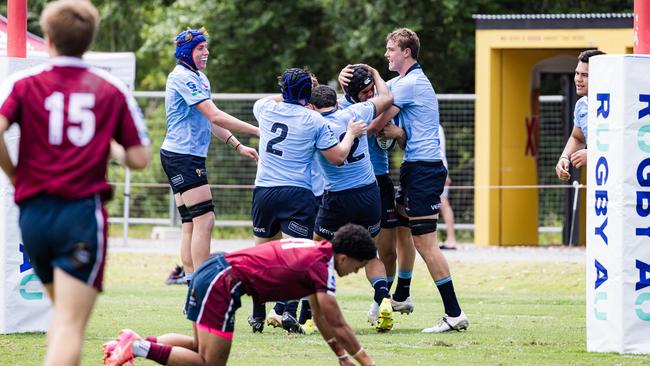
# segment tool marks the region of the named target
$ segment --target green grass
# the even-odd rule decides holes
[[[368,327],[365,319],[371,296],[369,285],[362,274],[353,275],[339,280],[337,298],[346,318],[356,332],[361,343],[380,365],[478,365],[638,365],[650,363],[650,356],[586,353],[585,341],[584,266],[579,264],[565,263],[464,263],[452,262],[455,288],[471,323],[468,332],[431,335],[420,334],[421,328],[432,325],[442,311],[440,299],[423,266],[418,264],[412,289],[416,306],[415,312],[408,316],[396,315],[396,328],[390,334],[378,334]],[[155,255],[111,254],[107,268],[105,293],[101,295],[88,327],[84,346],[83,365],[97,365],[101,363],[100,345],[113,338],[122,327],[131,327],[143,336],[174,332],[191,334],[191,326],[181,313],[185,292],[184,286],[166,286],[162,282],[176,260],[175,256]],[[232,365],[336,365],[336,359],[319,335],[305,336],[288,335],[279,330],[268,329],[262,334],[252,334],[245,320],[251,309],[251,298],[245,297],[237,319],[236,334],[230,360]],[[44,334],[0,335],[0,365],[35,365],[43,362],[45,339]],[[153,365],[150,361],[136,360],[136,364]]]

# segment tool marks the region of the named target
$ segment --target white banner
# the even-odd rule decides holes
[[[129,90],[134,90],[135,77],[136,68],[135,70],[136,59],[135,54],[131,52],[118,52],[114,53],[102,52],[88,52],[83,55],[83,60],[96,67],[104,69],[125,83]]]
[[[593,352],[650,353],[650,56],[636,55],[605,55],[590,58],[589,75],[589,122],[587,180],[587,211],[586,294],[587,350]]]
[[[13,188],[5,174],[0,171],[0,273],[2,273],[0,284],[0,334],[23,332],[46,331],[51,313],[51,304],[40,281],[34,272],[23,250],[20,230],[18,226],[19,209],[14,203]],[[5,140],[15,162],[20,129],[14,125],[5,135]]]

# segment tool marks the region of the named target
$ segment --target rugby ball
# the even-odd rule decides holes
[[[384,150],[391,150],[395,148],[397,141],[394,139],[378,136],[376,136],[376,140],[379,147]],[[391,121],[390,120],[389,124],[393,124],[395,122]]]
[[[396,144],[396,140],[394,139],[386,138],[378,136],[377,135],[376,140],[378,145],[381,149],[386,150],[393,150]]]

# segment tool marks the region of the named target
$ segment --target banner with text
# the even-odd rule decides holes
[[[40,281],[36,275],[23,249],[21,235],[18,225],[19,208],[15,205],[13,196],[14,190],[5,174],[0,171],[0,270],[2,274],[0,285],[0,334],[41,331],[46,331],[51,312],[50,302]],[[19,134],[18,126],[13,126],[5,135],[5,141],[14,159],[16,156]]]
[[[587,350],[593,352],[650,353],[650,71],[650,56],[638,55],[604,55],[590,58],[589,67],[588,149],[587,180],[586,320],[587,324]]]

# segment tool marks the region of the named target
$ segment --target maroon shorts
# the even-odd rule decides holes
[[[204,262],[194,274],[191,282],[185,307],[187,318],[196,323],[198,329],[209,332],[226,339],[232,339],[234,330],[235,318],[235,312],[241,305],[241,296],[245,293],[240,280],[236,278],[229,264],[223,256],[215,256]]]

